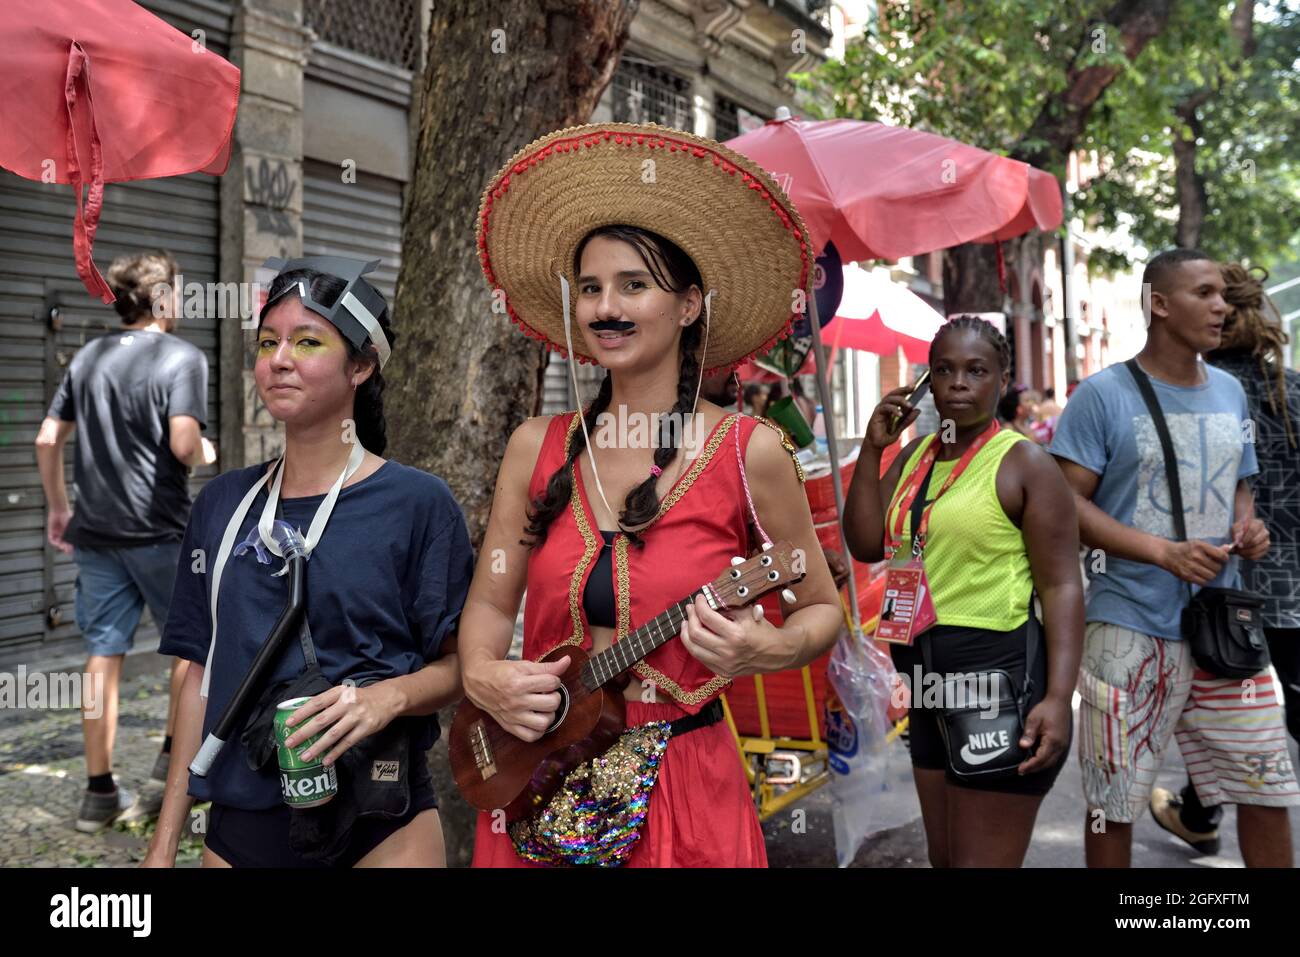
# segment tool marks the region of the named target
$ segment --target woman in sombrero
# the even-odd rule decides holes
[[[555,131],[519,152],[486,187],[477,224],[483,272],[522,331],[575,359],[602,365],[606,375],[586,411],[529,419],[513,433],[500,469],[493,508],[461,626],[465,695],[515,736],[536,741],[555,718],[566,657],[548,665],[537,661],[560,644],[599,653],[724,572],[734,556],[755,555],[767,541],[788,540],[806,555],[806,576],[777,612],[776,602],[725,616],[697,597],[676,636],[633,667],[624,694],[628,729],[671,723],[663,756],[629,769],[620,810],[578,832],[572,813],[561,810],[543,827],[504,827],[504,814],[481,814],[474,855],[475,866],[587,863],[639,866],[765,866],[764,842],[738,753],[718,698],[734,677],[800,667],[828,649],[842,620],[837,595],[812,526],[797,464],[776,428],[698,399],[701,377],[730,369],[781,339],[808,293],[813,258],[799,214],[764,171],[716,142],[655,126],[604,124]],[[686,428],[666,428],[647,443],[636,426],[653,414],[676,413]],[[516,613],[527,589],[522,661],[507,660]],[[632,753],[612,750],[603,770],[609,774]],[[664,741],[650,738],[640,754],[657,754]]]

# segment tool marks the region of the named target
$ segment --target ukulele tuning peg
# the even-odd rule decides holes
[[[762,551],[766,551],[770,550],[774,545],[770,542],[765,542],[762,546]]]
[[[734,556],[730,561],[731,566],[739,565],[744,563],[746,559],[741,556]]]
[[[782,590],[781,595],[782,599],[788,604],[792,604],[796,601],[796,597],[794,593],[791,589],[787,588]]]

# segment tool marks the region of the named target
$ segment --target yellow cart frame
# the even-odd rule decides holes
[[[800,668],[811,738],[772,737],[762,674],[753,676],[760,728],[758,737],[740,735],[725,694],[721,697],[726,720],[736,742],[743,769],[750,786],[760,820],[765,821],[775,814],[826,784],[830,778],[827,744],[820,738],[816,699],[810,665]],[[817,772],[777,793],[778,785],[769,782],[766,767],[767,757],[778,751],[791,751],[808,757],[808,764],[821,767]],[[878,620],[874,617],[863,624],[860,634],[865,641],[874,631]],[[905,730],[907,721],[905,717],[896,724],[889,737],[890,741]],[[851,618],[842,598],[841,603],[849,633],[854,633]]]

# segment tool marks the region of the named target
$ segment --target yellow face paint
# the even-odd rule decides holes
[[[315,357],[329,352],[332,348],[331,344],[308,334],[299,334],[291,338],[291,356],[296,359],[303,359]],[[278,348],[279,340],[268,334],[263,333],[259,338],[257,348],[258,358],[270,358]]]

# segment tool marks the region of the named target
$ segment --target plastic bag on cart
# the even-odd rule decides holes
[[[887,718],[897,674],[890,658],[873,640],[861,635],[854,641],[847,629],[843,629],[828,664],[828,679],[833,693],[827,696],[825,721],[829,755],[837,863],[844,868],[852,862],[863,842],[872,834],[914,821],[920,814],[906,744],[895,736],[891,741],[892,722]]]

